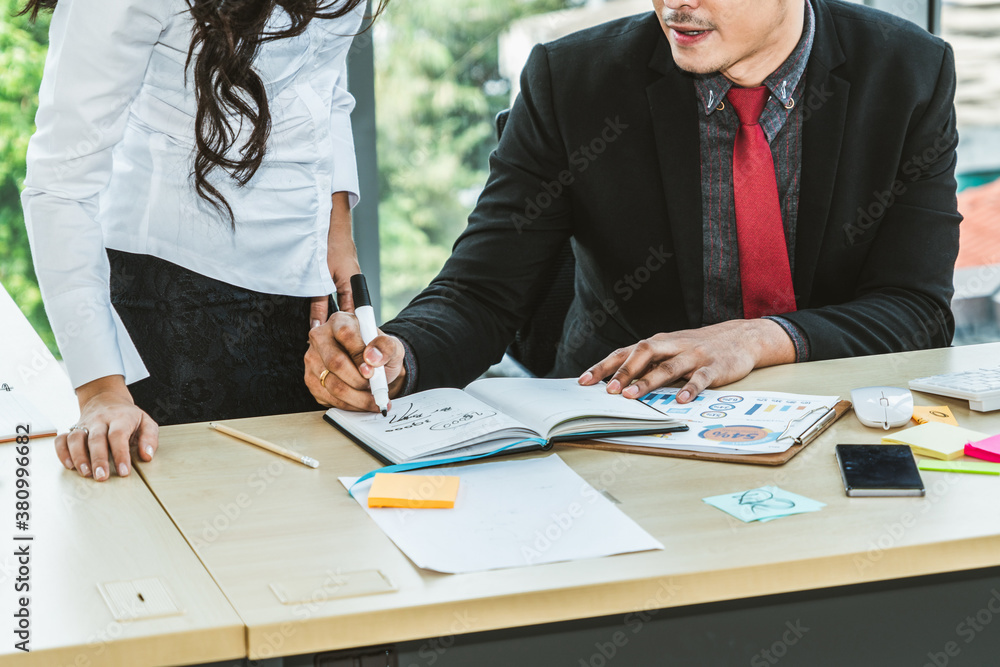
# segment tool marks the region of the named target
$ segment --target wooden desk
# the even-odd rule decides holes
[[[15,443],[0,444],[0,513],[4,525],[0,575],[0,610],[4,639],[0,646],[0,663],[6,666],[83,667],[102,665],[129,667],[171,665],[245,657],[244,628],[239,617],[137,474],[99,484],[64,470],[53,453],[53,438],[32,441],[30,468],[31,514],[28,532],[15,529]],[[158,578],[182,614],[149,619],[115,620],[99,589],[99,584],[151,578]],[[31,653],[14,649],[15,600],[24,594],[30,597]],[[14,586],[21,565],[13,552],[21,545],[30,545],[30,593],[15,593]],[[33,535],[33,541],[14,541],[11,536]]]
[[[378,464],[322,420],[319,412],[237,421],[235,427],[319,459],[321,468],[312,470],[233,440],[198,424],[163,428],[158,458],[138,469],[246,622],[250,659],[524,626],[656,608],[668,608],[987,567],[1000,566],[1000,523],[996,514],[1000,480],[989,476],[924,473],[927,498],[846,498],[832,450],[837,442],[877,442],[883,432],[865,428],[850,414],[785,466],[773,468],[557,448],[558,453],[590,483],[619,499],[622,509],[667,546],[661,551],[464,575],[444,575],[417,569],[384,535],[339,485],[337,476],[362,474]],[[848,395],[851,388],[877,384],[904,386],[909,378],[982,365],[1000,359],[1000,343],[980,346],[784,366],[757,371],[732,388]],[[701,502],[702,497],[767,485],[775,484],[829,504],[820,513],[795,516],[764,524],[744,524]],[[397,593],[283,605],[269,586],[294,579],[319,594],[341,575],[378,568],[398,586]],[[916,393],[917,404],[951,406],[962,425],[985,431],[1000,432],[1000,413],[970,413],[967,403]]]

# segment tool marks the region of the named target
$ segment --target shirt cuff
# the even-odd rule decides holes
[[[792,341],[795,351],[795,362],[797,363],[809,361],[810,351],[808,340],[805,335],[799,327],[788,320],[779,316],[763,316],[763,319],[767,319],[775,322],[783,328]]]
[[[142,379],[149,375],[128,333],[108,298],[88,290],[74,290],[46,299],[46,307],[56,340],[66,365],[66,369],[74,389],[98,378],[115,375],[123,375],[127,385]]]

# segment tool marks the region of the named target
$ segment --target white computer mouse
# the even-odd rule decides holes
[[[904,425],[912,418],[914,402],[910,391],[902,388],[887,386],[870,386],[852,390],[851,397],[854,411],[860,422],[866,426],[876,428],[880,427],[886,430]]]

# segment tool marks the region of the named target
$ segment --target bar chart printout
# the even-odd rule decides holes
[[[689,403],[681,404],[676,401],[677,388],[663,388],[647,394],[641,400],[651,406],[690,425],[687,432],[611,439],[607,441],[625,444],[638,444],[696,451],[755,454],[784,452],[794,443],[794,438],[809,428],[839,401],[839,397],[755,391],[734,392],[706,390]]]

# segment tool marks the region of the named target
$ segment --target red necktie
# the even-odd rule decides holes
[[[740,121],[733,150],[733,182],[744,317],[749,319],[767,315],[795,311],[796,307],[772,155],[763,130],[759,124],[759,118],[769,98],[769,91],[764,85],[754,88],[731,87],[727,95]]]

